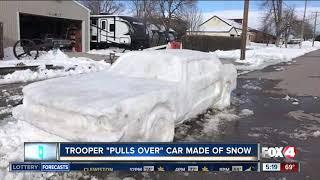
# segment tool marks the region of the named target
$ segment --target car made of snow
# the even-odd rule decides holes
[[[108,70],[47,80],[30,84],[23,88],[24,99],[23,104],[14,109],[13,113],[16,118],[24,120],[41,129],[69,140],[76,141],[172,141],[174,137],[174,131],[175,125],[180,123],[203,112],[210,107],[217,108],[223,108],[230,105],[230,93],[236,86],[236,70],[233,64],[222,64],[215,55],[207,53],[189,50],[172,49],[168,50],[136,51],[123,54]]]

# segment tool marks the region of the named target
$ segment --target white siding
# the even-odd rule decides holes
[[[202,25],[200,27],[200,31],[210,31],[221,32],[225,32],[229,31],[232,27],[219,19],[220,18],[214,17],[210,19]]]

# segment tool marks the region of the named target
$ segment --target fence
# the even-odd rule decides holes
[[[190,49],[195,50],[208,52],[211,51],[219,50],[223,50],[240,49],[240,47],[241,41],[239,37],[232,37],[218,36],[198,35],[187,35],[182,38],[183,49]]]
[[[0,60],[3,59],[4,55],[3,46],[3,24],[4,23],[0,22]]]

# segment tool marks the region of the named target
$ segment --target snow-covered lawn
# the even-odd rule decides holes
[[[5,48],[5,57],[3,61],[0,61],[0,67],[8,67],[25,66],[39,66],[39,70],[33,71],[28,69],[26,70],[20,70],[0,77],[0,84],[20,82],[34,81],[39,80],[51,78],[71,75],[99,71],[110,68],[110,64],[106,63],[103,61],[96,61],[86,58],[82,57],[76,58],[70,58],[60,50],[46,52],[41,54],[39,58],[35,60],[27,58],[20,60],[16,60],[13,56],[11,52],[13,48]],[[59,68],[55,69],[46,69],[46,65],[52,65]]]
[[[287,48],[283,47],[276,47],[273,43],[268,46],[264,44],[252,43],[247,47],[246,56],[246,60],[240,60],[240,49],[235,50],[225,51],[218,50],[210,53],[216,54],[219,58],[226,59],[231,59],[235,62],[237,70],[242,70],[248,72],[265,68],[265,67],[283,62],[287,62],[292,61],[292,59],[318,49],[320,49],[320,42],[315,42],[315,47],[312,47],[312,43],[308,41],[304,41],[302,44],[302,48],[300,49],[298,44],[291,45]]]

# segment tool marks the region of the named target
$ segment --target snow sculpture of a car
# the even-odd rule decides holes
[[[236,86],[236,68],[230,64],[223,65],[215,55],[202,52],[187,50],[175,50],[142,51],[125,53],[106,71],[92,73],[59,78],[33,83],[23,88],[24,97],[23,104],[14,109],[13,113],[16,118],[26,121],[39,128],[46,131],[72,141],[172,141],[174,137],[174,125],[205,111],[208,107],[223,108],[229,105],[231,92]]]

